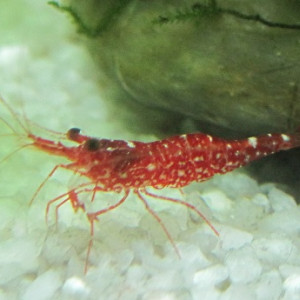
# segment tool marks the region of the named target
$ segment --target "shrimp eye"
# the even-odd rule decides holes
[[[98,139],[92,138],[88,140],[87,140],[84,145],[84,149],[85,149],[92,152],[92,151],[96,151],[100,148],[100,144]]]
[[[67,138],[70,140],[77,141],[81,130],[78,128],[72,128],[68,130],[67,134]]]

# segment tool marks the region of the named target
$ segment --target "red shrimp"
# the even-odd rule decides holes
[[[184,134],[157,141],[145,143],[146,142],[102,139],[82,135],[79,129],[75,128],[70,129],[63,136],[77,145],[68,146],[60,141],[54,141],[40,137],[30,132],[19,119],[16,120],[26,132],[27,138],[31,141],[29,145],[35,148],[52,155],[65,157],[70,163],[56,165],[37,189],[32,198],[31,202],[35,199],[40,190],[58,169],[66,169],[88,179],[88,183],[84,183],[49,201],[46,210],[46,218],[52,204],[57,202],[56,211],[57,216],[59,207],[69,201],[76,212],[79,208],[85,212],[90,224],[90,231],[91,237],[87,252],[85,270],[86,272],[94,235],[94,222],[98,220],[98,216],[113,210],[121,205],[127,198],[131,192],[137,195],[144,205],[146,210],[157,220],[179,257],[179,252],[170,234],[161,219],[150,207],[145,196],[172,202],[182,205],[194,211],[203,219],[216,235],[220,235],[217,230],[195,206],[182,200],[157,195],[150,192],[146,188],[162,189],[166,187],[177,188],[182,188],[195,181],[200,182],[208,179],[217,174],[223,174],[245,165],[252,161],[282,150],[286,150],[300,146],[300,135],[298,131],[294,134],[281,134],[275,133],[238,140],[227,140],[201,133]],[[93,201],[97,192],[114,192],[123,194],[116,203],[104,209],[94,212],[86,212],[84,204],[80,202],[78,196],[83,193],[92,193],[91,201]],[[16,119],[16,114],[5,101],[1,101]]]

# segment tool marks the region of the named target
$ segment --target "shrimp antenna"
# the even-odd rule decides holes
[[[27,125],[28,123],[28,127],[30,123],[31,124],[40,129],[44,131],[49,134],[49,133],[54,136],[59,136],[59,138],[63,139],[67,139],[65,133],[63,133],[53,130],[46,128],[35,122],[31,120],[28,120],[25,115],[25,117],[24,118],[26,122]]]
[[[20,120],[17,116],[17,114],[8,104],[0,94],[0,101],[6,108],[8,110],[15,120],[26,133],[30,132],[29,131]],[[16,132],[16,130],[9,124],[3,119],[2,120],[9,128],[13,130],[13,132]]]
[[[2,159],[0,160],[0,164],[1,164],[12,157],[14,155],[21,150],[29,146],[31,146],[34,144],[32,143],[28,144],[26,144],[19,147],[15,150],[7,155]]]
[[[22,108],[22,117],[26,125],[26,127],[24,124],[20,119],[17,114],[12,108],[4,99],[0,94],[0,102],[4,105],[15,120],[25,132],[28,135],[30,135],[30,125],[33,125],[38,128],[44,131],[53,135],[58,136],[62,139],[67,139],[66,134],[52,130],[46,128],[40,125],[33,121],[29,120],[26,116],[26,114],[23,107]],[[7,121],[2,118],[0,118],[6,126],[10,128],[16,135],[21,135],[17,133],[17,132]]]
[[[4,118],[0,117],[0,120],[12,131],[14,135],[19,135],[17,131],[16,132],[15,128],[12,127],[14,126],[10,126],[12,125],[8,123]]]

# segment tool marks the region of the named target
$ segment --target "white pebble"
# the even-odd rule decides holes
[[[225,263],[227,267],[229,272],[229,276],[232,282],[237,283],[250,283],[256,280],[260,277],[262,271],[262,267],[258,259],[253,251],[248,246],[246,248],[235,250],[229,253],[225,259]]]
[[[66,280],[66,281],[63,286],[63,293],[70,296],[78,297],[78,299],[84,299],[89,295],[90,291],[90,290],[86,284],[81,278],[77,277],[74,276]]]
[[[157,290],[155,289],[162,290],[170,290],[174,289],[175,286],[179,286],[181,283],[182,278],[176,269],[170,269],[172,270],[167,270],[156,274],[147,280],[146,288],[149,290]]]
[[[143,295],[143,299],[146,300],[176,300],[178,299],[175,294],[176,293],[161,291],[153,291],[146,293]]]
[[[18,68],[20,63],[24,61],[29,54],[28,48],[24,46],[4,46],[6,47],[1,47],[0,52],[0,63],[3,68],[3,65],[7,65],[10,69],[13,67]]]
[[[37,258],[40,250],[34,243],[31,239],[20,238],[18,239],[11,239],[5,242],[1,242],[0,253],[0,283],[2,284],[22,274],[29,272],[35,271],[38,267],[38,262]]]
[[[253,288],[245,284],[233,284],[227,289],[226,290],[218,300],[253,300],[255,299],[256,300],[255,295]],[[208,300],[210,300],[209,297]]]
[[[229,173],[225,175],[215,176],[216,179],[214,179],[216,183],[217,183],[219,187],[228,197],[233,199],[237,199],[241,197],[251,197],[255,195],[256,193],[260,192],[260,189],[257,182],[253,179],[245,174],[241,173]]]
[[[219,230],[220,236],[221,248],[227,251],[229,250],[241,248],[243,246],[250,243],[253,239],[253,235],[248,232],[233,228],[233,227],[226,226],[222,226]]]
[[[264,183],[260,185],[260,191],[263,193],[268,194],[272,189],[276,188],[276,184],[272,183]]]
[[[283,299],[286,300],[299,300],[300,298],[300,274],[294,274],[289,277],[284,281],[283,286],[284,291],[284,295]]]
[[[261,238],[253,241],[252,246],[256,253],[259,258],[265,263],[270,264],[275,267],[278,267],[280,264],[288,262],[300,262],[299,251],[293,244],[290,240],[286,238],[275,237],[273,238]]]
[[[228,271],[226,267],[222,265],[218,264],[199,271],[194,274],[193,281],[197,286],[197,288],[209,288],[210,286],[214,286],[219,283],[225,280],[228,276]]]
[[[279,299],[280,295],[282,291],[282,282],[281,277],[278,271],[276,270],[272,270],[272,271],[262,274],[261,278],[260,279],[255,288],[256,296],[256,300],[277,299]]]
[[[225,212],[231,209],[232,205],[232,202],[222,191],[218,190],[211,190],[200,195],[211,210],[218,212]]]
[[[290,276],[296,274],[300,275],[300,266],[298,266],[287,264],[283,264],[279,266],[279,269],[280,273],[284,279],[285,279]]]
[[[207,267],[212,264],[211,263],[211,262],[201,250],[200,248],[196,246],[191,244],[187,244],[182,242],[183,243],[178,244],[178,248],[180,253],[183,258],[184,256],[184,261],[182,261],[183,265],[189,264],[187,265],[193,266],[193,268],[203,268]]]
[[[272,209],[277,212],[290,209],[293,209],[297,207],[297,205],[293,197],[280,190],[276,188],[274,188],[269,191],[268,195],[271,205]]]
[[[276,212],[270,215],[268,215],[258,223],[258,229],[262,232],[272,233],[276,232],[277,233],[282,233],[290,235],[298,235],[300,231],[300,211],[298,206],[297,208],[296,208],[292,210],[287,210],[279,212]]]
[[[270,201],[266,195],[261,193],[256,193],[252,199],[252,202],[258,206],[262,207],[264,212],[266,213],[270,213],[271,209]]]
[[[196,285],[191,291],[192,297],[186,298],[186,300],[194,299],[196,300],[200,299],[211,300],[220,300],[221,298],[222,292],[212,286],[208,288],[203,289],[201,286],[199,287]],[[177,298],[179,299],[181,300],[181,298]]]
[[[59,288],[62,284],[61,280],[60,275],[57,271],[51,270],[49,270],[38,277],[31,283],[21,298],[23,300],[33,300],[31,299],[48,300],[55,299],[55,293]]]

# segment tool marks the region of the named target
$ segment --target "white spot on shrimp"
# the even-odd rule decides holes
[[[219,159],[221,157],[221,153],[217,153],[216,155],[216,159]]]
[[[181,170],[178,171],[178,176],[181,177],[185,175],[185,171]]]
[[[228,143],[227,145],[226,143],[226,147],[229,149],[231,149],[232,148],[231,144]]]
[[[248,138],[248,143],[254,148],[258,147],[257,146],[257,138],[255,137],[252,137]]]
[[[283,141],[288,142],[290,141],[290,137],[284,134],[281,134],[281,137]]]
[[[207,138],[208,138],[211,143],[213,140],[212,136],[208,135],[207,134]]]
[[[125,178],[123,179],[127,178],[127,173],[123,173],[119,174],[120,179],[121,178]]]
[[[113,185],[113,191],[116,191],[114,192],[119,193],[123,191],[124,190],[124,186],[122,184],[118,183],[117,183]]]
[[[150,171],[152,171],[156,169],[156,168],[155,164],[150,164],[147,166],[147,170]]]
[[[133,148],[135,148],[135,144],[133,142],[129,141],[127,143],[128,147]]]
[[[110,178],[111,175],[109,170],[105,168],[106,169],[103,169],[101,173],[98,177],[102,179]]]
[[[198,156],[194,158],[195,163],[196,162],[201,161],[203,161],[203,156]]]

